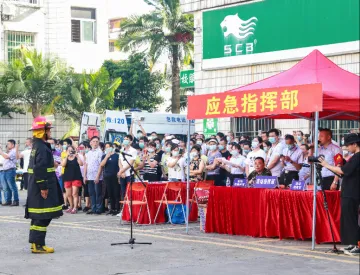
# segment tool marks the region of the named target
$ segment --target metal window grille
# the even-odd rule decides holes
[[[30,33],[16,32],[9,31],[6,36],[7,40],[7,61],[10,62],[19,57],[19,49],[21,49],[21,47],[30,48],[36,47],[35,46],[35,34]]]
[[[235,124],[233,128],[235,131],[236,136],[246,135],[252,137],[257,136],[259,131],[267,131],[273,128],[274,128],[274,120],[272,119],[266,119],[254,120],[247,118],[235,118],[234,121]]]

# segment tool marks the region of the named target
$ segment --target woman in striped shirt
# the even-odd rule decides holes
[[[146,181],[153,182],[158,181],[158,176],[157,171],[160,164],[161,160],[159,156],[156,152],[156,144],[153,142],[149,142],[147,150],[144,150],[143,163],[144,161],[144,180]]]

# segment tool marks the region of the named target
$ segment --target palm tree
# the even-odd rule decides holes
[[[172,113],[180,113],[180,65],[184,59],[192,55],[194,46],[192,42],[193,32],[193,16],[181,12],[179,0],[146,0],[144,1],[155,8],[154,12],[140,16],[133,16],[123,21],[121,26],[123,33],[119,36],[118,45],[122,50],[127,51],[138,49],[144,46],[148,46],[148,53],[151,61],[155,63],[161,55],[168,55],[171,63],[172,85],[172,105],[171,109]]]
[[[41,114],[41,110],[52,102],[60,92],[60,88],[68,72],[66,65],[58,58],[48,56],[44,56],[39,52],[35,50],[29,50],[25,48],[18,49],[18,58],[13,61],[13,62],[2,65],[3,73],[1,80],[7,88],[7,92],[8,96],[20,104],[24,104],[31,107],[31,111],[34,118]]]
[[[61,114],[65,120],[70,120],[73,126],[79,125],[80,123],[83,112],[101,113],[108,109],[112,109],[114,101],[114,94],[116,90],[122,82],[121,78],[117,78],[112,81],[111,82],[109,74],[103,66],[100,70],[94,73],[87,74],[84,72],[81,74],[75,74],[67,80],[67,82],[59,98],[58,98],[53,101],[55,112]]]

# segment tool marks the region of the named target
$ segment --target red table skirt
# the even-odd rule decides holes
[[[147,197],[149,205],[151,220],[152,225],[153,223],[160,203],[155,203],[155,200],[161,200],[163,194],[165,189],[166,183],[149,183],[147,190]],[[147,211],[146,206],[143,206],[140,215],[139,220],[139,224],[149,224],[148,212]],[[189,221],[197,221],[198,215],[198,209],[196,204],[190,204],[190,210]],[[156,223],[165,223],[165,212],[167,206],[163,205],[160,210],[159,214],[157,218]],[[129,209],[127,205],[124,205],[124,208],[122,220],[126,221],[130,221]],[[136,222],[139,212],[141,206],[133,206],[133,221]],[[182,196],[183,204],[186,204],[186,183],[183,183],[181,195]],[[141,200],[144,192],[133,192],[133,200]],[[171,191],[167,191],[168,200],[173,200],[176,198],[177,192]],[[191,200],[194,190],[195,183],[190,183],[190,198]]]
[[[302,239],[302,240],[312,238],[313,192],[307,191],[299,191],[245,188],[211,187],[206,219],[206,232],[236,235],[243,235],[255,237],[272,237]],[[323,203],[323,194],[319,191],[317,195],[316,230],[316,243],[332,242],[332,240],[326,212]],[[336,242],[340,241],[340,191],[326,191],[329,208],[330,216],[334,231],[334,235]]]

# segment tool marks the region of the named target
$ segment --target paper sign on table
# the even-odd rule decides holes
[[[299,181],[293,180],[291,185],[290,189],[296,191],[304,191],[306,186],[305,181]]]
[[[254,188],[262,188],[273,189],[277,187],[278,185],[278,178],[275,176],[257,176],[254,184]]]
[[[245,179],[235,178],[233,183],[233,187],[237,187],[246,188],[248,187],[248,184],[247,179]]]

